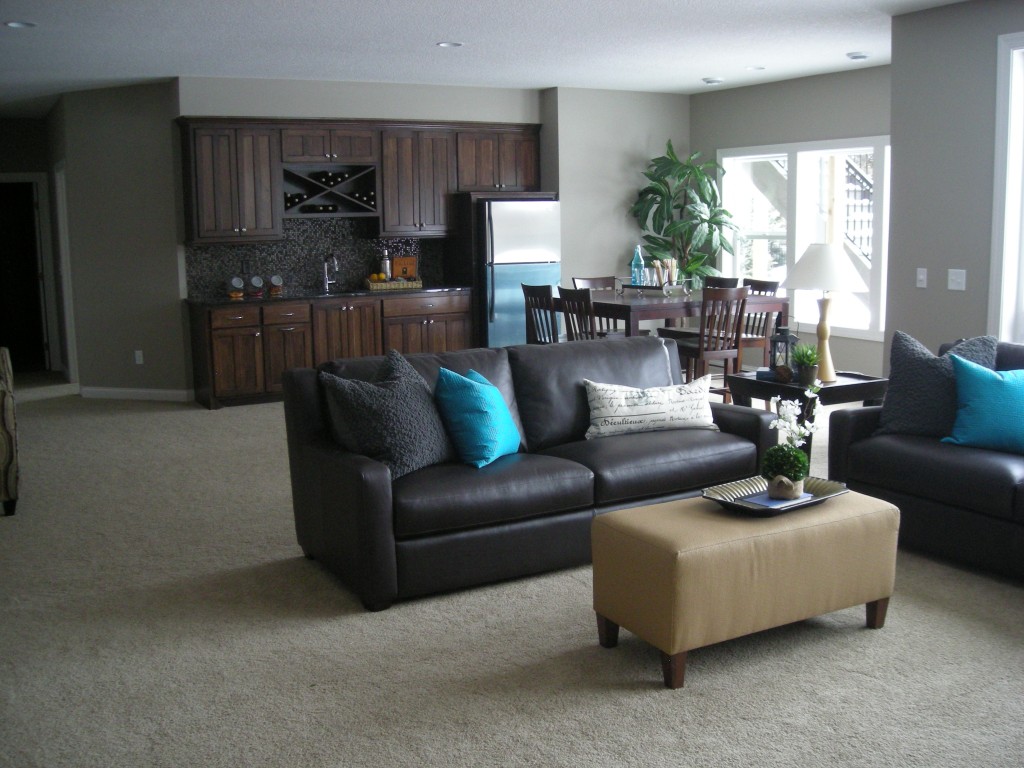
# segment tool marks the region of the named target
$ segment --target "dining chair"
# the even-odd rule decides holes
[[[552,285],[532,285],[522,284],[526,309],[526,339],[528,344],[544,344],[557,343],[559,339],[557,315],[555,308]]]
[[[769,367],[770,347],[769,340],[775,329],[779,324],[779,318],[769,312],[748,312],[745,317],[743,332],[740,338],[740,349],[755,348],[762,348],[763,366]],[[779,281],[764,280],[749,278],[744,278],[743,285],[749,289],[749,295],[775,296],[780,285]]]
[[[740,335],[743,331],[746,301],[749,294],[748,287],[731,288],[705,288],[702,292],[702,299],[699,330],[695,336],[676,328],[658,328],[659,337],[675,339],[681,360],[685,360],[684,379],[688,382],[708,374],[708,362],[721,361],[725,375],[739,370]],[[724,397],[725,403],[731,400],[727,386],[713,389]]]
[[[714,276],[705,276],[703,282],[705,288],[734,288],[739,287],[740,282],[740,278],[736,277]]]
[[[584,340],[593,340],[599,338],[599,331],[598,320],[594,313],[589,288],[568,288],[559,286],[560,310],[564,318],[567,341]]]
[[[587,289],[600,292],[610,291],[614,292],[616,288],[616,276],[603,276],[601,277],[573,277],[573,288],[578,289]],[[625,333],[619,327],[617,320],[597,317],[596,320],[598,333],[603,335]],[[591,293],[590,300],[594,299]]]

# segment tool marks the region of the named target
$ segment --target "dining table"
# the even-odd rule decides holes
[[[700,316],[702,301],[700,290],[686,295],[682,293],[666,295],[659,288],[643,290],[624,290],[621,294],[615,291],[592,291],[591,302],[595,316],[624,322],[626,336],[640,335],[640,322],[647,320],[668,320]],[[782,313],[784,319],[789,315],[789,298],[777,296],[751,295],[747,299],[745,312],[750,313]]]

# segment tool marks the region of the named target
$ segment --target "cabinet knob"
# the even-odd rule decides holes
[[[243,316],[232,316],[228,319],[233,320],[242,320],[243,318]]]
[[[430,319],[429,322],[429,324],[434,324],[435,321],[432,319]]]
[[[294,316],[295,313],[293,312],[289,312],[285,313],[282,313],[282,316],[285,317],[290,317]]]
[[[291,332],[296,330],[296,328],[294,327],[287,327],[279,329],[283,332]]]
[[[242,229],[241,227],[241,232],[245,233],[246,231],[247,233],[247,229],[243,227]]]
[[[255,337],[259,337],[261,336],[261,332],[257,331],[255,334]]]
[[[428,321],[427,320],[423,320],[422,323],[423,325],[427,325],[428,323]]]
[[[240,231],[239,228],[233,228],[233,231],[237,233]]]
[[[325,153],[325,158],[330,158],[331,156],[331,154],[329,153]]]

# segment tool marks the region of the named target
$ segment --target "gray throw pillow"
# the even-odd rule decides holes
[[[373,381],[345,379],[323,371],[319,377],[323,386],[336,437],[346,448],[378,460],[388,466],[394,479],[429,465],[448,461],[453,458],[453,449],[426,381],[399,352],[391,350],[381,364]]]
[[[955,375],[950,353],[990,369],[995,367],[997,340],[995,336],[981,336],[961,341],[941,356],[936,356],[916,339],[901,331],[895,331],[891,348],[889,383],[883,403],[879,427],[874,434],[907,434],[940,437],[950,436],[956,417],[958,404]]]

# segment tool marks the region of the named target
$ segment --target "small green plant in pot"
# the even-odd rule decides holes
[[[782,400],[778,397],[771,399],[779,417],[771,422],[770,427],[778,430],[784,441],[767,449],[762,462],[762,475],[768,482],[768,497],[779,499],[798,499],[803,493],[803,482],[809,472],[809,457],[801,447],[816,429],[816,425],[805,420],[813,410],[815,392],[808,390],[810,408],[795,400]]]
[[[809,344],[798,344],[793,348],[791,359],[796,369],[799,383],[806,386],[813,384],[817,378],[819,362],[819,354],[816,346]]]

